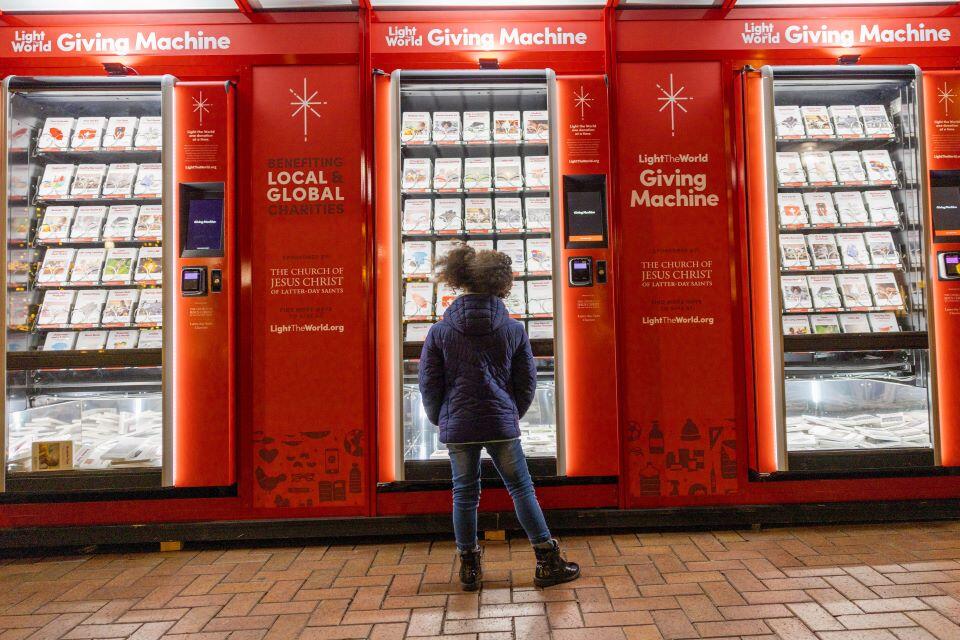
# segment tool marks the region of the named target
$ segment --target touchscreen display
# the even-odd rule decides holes
[[[566,194],[568,207],[567,216],[569,240],[574,241],[602,241],[604,236],[603,204],[600,191],[571,191]]]
[[[933,227],[935,239],[939,238],[944,239],[951,238],[951,242],[960,235],[960,172],[954,171],[932,171],[930,175],[931,179],[931,186],[930,190]]]
[[[185,243],[184,249],[190,251],[221,251],[223,239],[223,198],[216,199],[194,199],[189,202]]]

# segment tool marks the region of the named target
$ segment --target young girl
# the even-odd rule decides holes
[[[519,420],[533,403],[536,387],[536,369],[530,343],[522,324],[510,318],[502,299],[509,293],[514,282],[510,257],[496,251],[477,251],[466,245],[456,248],[437,262],[439,281],[463,292],[429,331],[420,357],[419,384],[424,407],[431,422],[439,426],[440,441],[448,445],[453,477],[453,520],[457,546],[460,554],[460,578],[464,591],[477,590],[481,580],[480,549],[477,539],[477,512],[480,494],[480,453],[485,447],[510,494],[518,518],[534,548],[537,562],[534,584],[543,587],[573,580],[580,576],[579,566],[562,558],[557,542],[552,538],[536,497],[520,441]]]

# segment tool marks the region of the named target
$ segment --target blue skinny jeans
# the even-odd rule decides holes
[[[516,514],[531,543],[535,544],[550,541],[551,535],[536,497],[533,484],[519,438],[513,440],[479,443],[451,443],[447,445],[449,451],[453,478],[453,521],[457,546],[460,551],[473,550],[477,544],[477,512],[480,500],[481,450],[486,448],[513,501]]]

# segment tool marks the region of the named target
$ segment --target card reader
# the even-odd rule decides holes
[[[203,296],[207,294],[206,267],[183,267],[181,273],[181,292],[182,296]]]
[[[593,285],[592,257],[574,257],[569,259],[568,276],[569,274],[569,285],[575,287],[587,287]]]
[[[940,252],[937,254],[939,277],[940,280],[960,280],[960,252]]]

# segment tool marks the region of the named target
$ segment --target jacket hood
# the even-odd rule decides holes
[[[496,296],[476,294],[465,294],[457,297],[444,314],[444,319],[448,322],[458,331],[466,335],[487,335],[496,331],[508,321],[509,314],[502,300]]]

